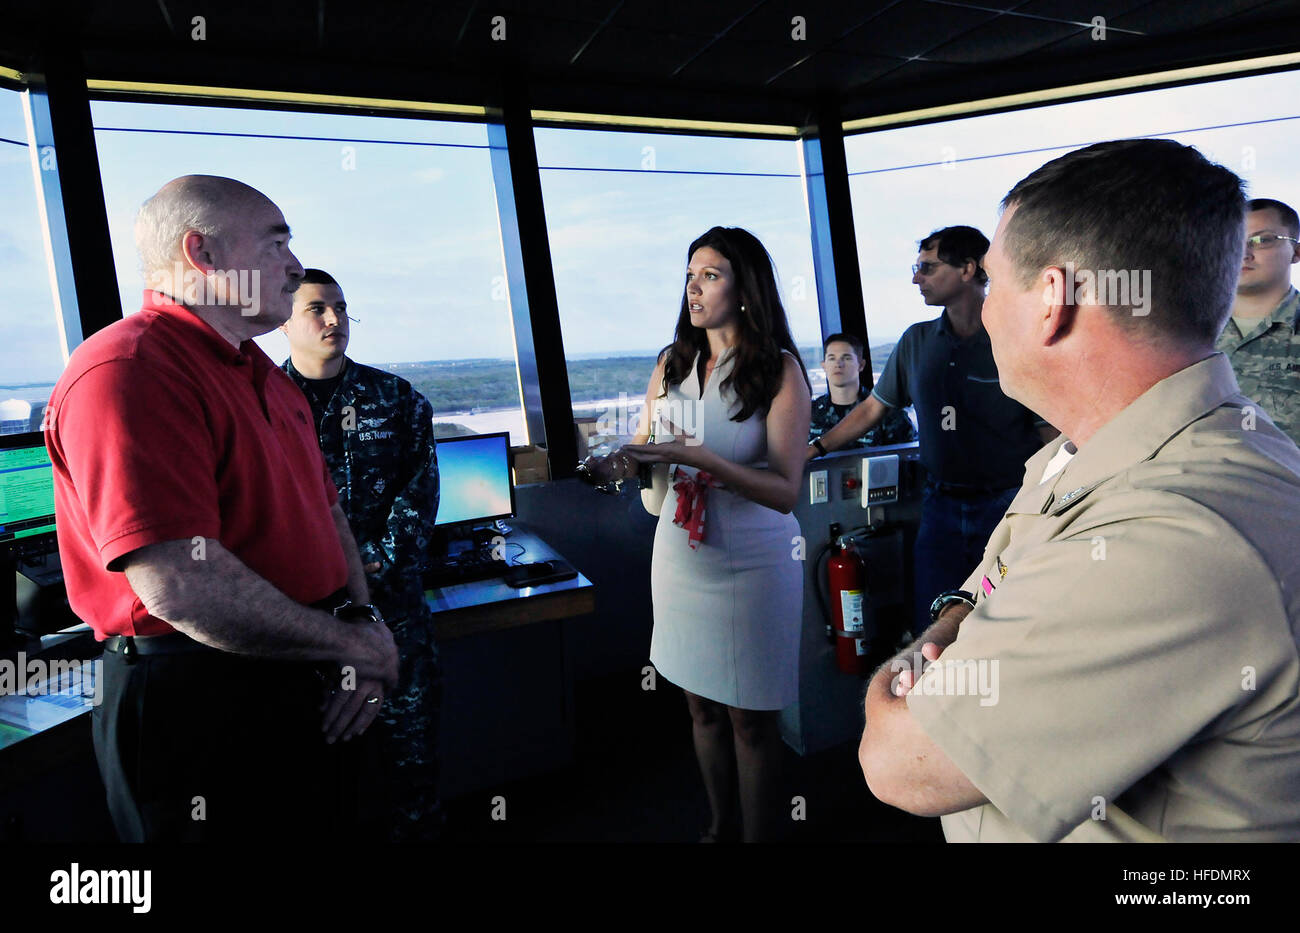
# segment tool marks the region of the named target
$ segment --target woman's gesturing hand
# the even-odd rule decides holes
[[[625,454],[637,464],[662,462],[673,463],[699,468],[703,466],[702,456],[705,450],[699,439],[668,421],[667,425],[671,439],[647,444],[625,445],[619,449],[618,454]]]

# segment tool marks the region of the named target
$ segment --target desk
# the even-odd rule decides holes
[[[444,682],[439,750],[442,761],[441,794],[447,799],[565,766],[571,760],[574,740],[573,669],[560,620],[595,611],[595,586],[581,572],[575,579],[520,589],[511,588],[498,578],[428,590],[425,597],[434,614],[436,636],[440,645]],[[525,563],[564,557],[519,523],[506,540],[510,558]],[[515,543],[526,548],[523,554],[516,553]]]
[[[544,624],[595,611],[595,587],[582,573],[574,579],[517,590],[497,578],[427,591],[426,598],[434,614],[436,636],[443,648],[444,699],[440,742],[445,796],[451,796],[563,766],[571,758],[573,741],[572,666],[568,661],[562,626]],[[14,790],[39,775],[90,755],[89,699],[55,723],[54,717],[12,723],[0,732],[0,795]],[[509,547],[510,557],[525,562],[563,558],[533,533],[518,525],[506,542],[524,546],[523,555]],[[43,657],[84,658],[88,665],[103,651],[87,632],[67,641]],[[25,701],[10,697],[10,703],[25,707]]]
[[[450,586],[426,591],[426,600],[434,614],[436,639],[442,643],[458,638],[540,622],[561,619],[593,612],[595,607],[594,584],[580,573],[573,579],[534,587],[512,588],[497,578]],[[536,535],[517,522],[512,534],[506,538],[506,551],[512,551],[511,545],[524,546],[524,553],[507,555],[521,563],[563,558]]]
[[[53,636],[22,646],[24,666],[30,671],[33,660],[52,675],[59,668],[60,694],[32,697],[0,696],[0,844],[111,842],[115,837],[105,805],[92,747],[90,713],[99,685],[100,648],[87,628],[78,633]],[[14,652],[2,658],[8,666],[18,661]],[[10,682],[6,687],[15,688],[20,684]]]
[[[100,661],[101,650],[86,625],[73,632],[46,637],[0,657],[0,750],[38,735],[43,735],[90,711],[101,695]],[[0,772],[0,788],[6,782]]]

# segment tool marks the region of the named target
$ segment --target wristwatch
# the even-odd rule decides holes
[[[350,600],[345,602],[334,610],[333,615],[341,621],[357,621],[384,624],[383,616],[373,604],[355,605]]]
[[[930,619],[932,623],[936,622],[940,614],[950,605],[956,603],[965,603],[973,610],[975,606],[975,597],[967,591],[961,590],[952,590],[940,594],[933,602],[930,608]]]
[[[598,491],[606,494],[615,495],[621,493],[624,482],[624,478],[602,482],[597,479],[591,469],[588,461],[596,458],[589,457],[578,463],[575,469],[578,476]]]
[[[818,451],[820,456],[825,456],[827,452],[820,438],[814,438],[811,442],[811,446],[815,447]]]

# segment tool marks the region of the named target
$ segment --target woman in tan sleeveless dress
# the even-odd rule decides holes
[[[796,699],[803,574],[798,524],[791,513],[800,492],[810,411],[810,386],[792,339],[769,255],[754,235],[740,229],[715,227],[691,244],[684,292],[674,342],[663,352],[650,379],[641,429],[631,444],[589,466],[598,477],[633,477],[641,463],[669,463],[673,472],[656,531],[652,567],[654,618],[651,659],[660,675],[684,689],[692,716],[695,745],[714,817],[703,839],[715,841],[723,830],[738,785],[745,840],[771,839],[779,812],[780,710]]]

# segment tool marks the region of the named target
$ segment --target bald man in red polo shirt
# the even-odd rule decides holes
[[[289,229],[279,209],[259,191],[231,179],[188,175],[166,184],[140,211],[135,233],[148,286],[142,310],[89,337],[74,353],[49,402],[47,441],[54,467],[61,556],[71,606],[105,644],[104,701],[92,714],[96,753],[118,835],[128,841],[297,839],[334,833],[356,825],[348,796],[351,740],[365,732],[397,678],[397,653],[388,628],[373,621],[361,560],[323,459],[306,398],[251,339],[287,321],[303,268],[288,247]]]

